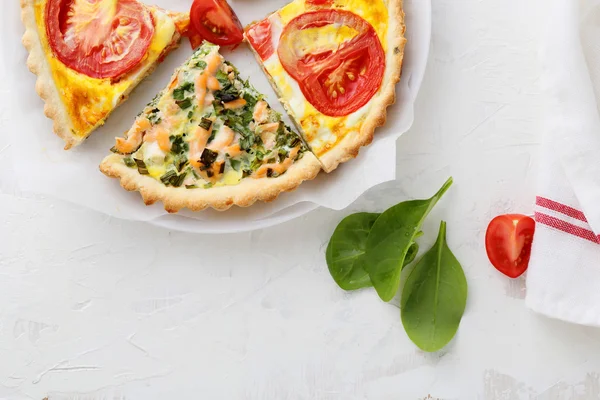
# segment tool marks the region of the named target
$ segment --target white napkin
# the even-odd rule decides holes
[[[549,23],[541,53],[542,70],[542,87],[549,100],[544,129],[545,134],[538,192],[535,209],[536,230],[527,280],[527,305],[533,310],[548,316],[576,323],[600,326],[600,116],[599,112],[600,86],[600,0],[551,0]]]

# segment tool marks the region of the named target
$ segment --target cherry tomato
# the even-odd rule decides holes
[[[191,29],[190,35],[195,34],[212,43],[219,45],[236,45],[242,42],[243,38],[243,31],[242,26],[236,14],[225,0],[194,0],[190,11]]]
[[[251,45],[264,62],[274,54],[274,50],[272,42],[272,28],[269,19],[266,19],[254,25],[247,29],[246,35]]]
[[[487,255],[494,267],[504,274],[512,278],[518,277],[524,273],[528,266],[530,257],[532,243],[535,230],[535,221],[530,217],[518,214],[508,214],[499,216],[493,219],[488,226],[485,240]]]
[[[385,70],[385,53],[375,30],[366,20],[351,12],[343,10],[324,9],[305,13],[290,21],[281,34],[278,50],[280,60],[284,68],[298,83],[307,100],[320,112],[329,116],[346,116],[364,106],[380,88]],[[306,43],[298,38],[300,31],[313,28],[321,28],[328,25],[345,25],[357,31],[356,36],[334,47],[306,50]]]
[[[146,54],[155,30],[153,16],[142,4],[134,0],[49,0],[46,7],[46,28],[50,46],[57,58],[71,69],[94,78],[116,78],[130,71],[137,66]]]

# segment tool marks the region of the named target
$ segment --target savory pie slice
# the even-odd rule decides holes
[[[95,129],[104,123],[107,117],[171,50],[177,47],[182,33],[189,24],[189,16],[185,14],[168,12],[156,7],[147,6],[135,0],[21,0],[22,20],[26,29],[22,42],[30,53],[27,64],[30,70],[38,76],[36,90],[45,102],[45,114],[54,121],[54,132],[66,142],[65,150],[78,145]]]
[[[249,206],[258,200],[273,201],[281,192],[293,190],[304,181],[313,179],[321,169],[320,163],[307,149],[298,135],[292,131],[282,122],[281,117],[248,82],[240,79],[238,71],[219,54],[219,47],[205,42],[182,67],[176,70],[169,84],[146,108],[138,117],[125,138],[117,138],[112,154],[101,163],[100,170],[108,176],[118,178],[125,189],[140,192],[146,204],[162,201],[169,212],[176,212],[183,208],[198,210],[210,207],[220,210],[229,209],[232,205]]]
[[[357,156],[360,147],[370,144],[373,138],[374,130],[385,123],[387,106],[395,102],[395,86],[400,78],[405,42],[404,34],[405,30],[402,0],[295,0],[285,7],[247,28],[245,38],[252,48],[286,109],[303,135],[306,142],[328,172],[336,168],[339,164]]]

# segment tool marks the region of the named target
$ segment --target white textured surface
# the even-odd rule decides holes
[[[540,127],[539,69],[536,57],[539,27],[544,17],[543,0],[434,0],[433,38],[430,62],[417,108],[415,125],[398,143],[398,181],[373,189],[345,212],[318,211],[281,226],[249,234],[209,236],[172,233],[140,223],[120,221],[52,199],[23,197],[10,191],[9,183],[0,181],[2,217],[0,227],[0,399],[34,399],[161,399],[416,399],[420,398],[509,400],[518,399],[600,399],[600,331],[541,318],[524,308],[524,280],[508,281],[489,266],[482,245],[486,222],[494,215],[507,211],[532,211]],[[415,350],[402,329],[397,306],[381,303],[371,290],[348,294],[338,290],[326,271],[324,245],[339,220],[354,210],[381,210],[409,196],[430,195],[451,173],[457,183],[427,221],[424,247],[433,241],[440,217],[449,221],[449,243],[463,264],[470,286],[470,299],[457,339],[440,354],[428,355]],[[5,145],[0,143],[0,165],[6,169]]]

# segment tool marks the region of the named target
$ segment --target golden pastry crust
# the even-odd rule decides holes
[[[21,19],[26,29],[21,41],[29,53],[27,64],[29,70],[37,76],[36,91],[44,102],[44,113],[48,118],[53,120],[53,131],[65,141],[65,151],[80,144],[96,129],[101,126],[115,109],[126,100],[133,89],[146,77],[152,73],[162,58],[180,45],[181,33],[176,30],[170,45],[165,48],[156,62],[148,67],[146,71],[133,81],[129,88],[120,97],[117,105],[88,131],[84,133],[78,133],[59,93],[59,89],[54,81],[51,69],[48,63],[36,21],[34,7],[37,0],[21,0]],[[168,13],[177,25],[185,25],[182,21],[189,20],[189,15],[185,13]]]
[[[389,15],[389,23],[388,27],[392,34],[387,36],[391,38],[386,56],[386,69],[381,91],[372,101],[371,109],[367,115],[358,135],[347,135],[329,151],[319,158],[325,171],[330,172],[337,168],[340,164],[357,157],[361,147],[369,145],[373,141],[375,129],[386,124],[387,107],[396,102],[396,85],[400,81],[406,40],[405,35],[406,27],[404,22],[405,16],[403,9],[403,0],[390,0],[388,5]]]
[[[195,211],[200,211],[209,207],[221,211],[227,210],[233,206],[248,207],[258,201],[270,202],[276,199],[280,193],[295,190],[302,182],[314,179],[321,169],[320,162],[308,151],[304,156],[290,167],[286,173],[276,178],[264,178],[256,179],[249,177],[242,180],[238,185],[215,187],[208,189],[192,189],[168,187],[149,176],[139,174],[136,168],[127,167],[122,160],[122,156],[115,154],[110,155],[104,159],[100,166],[100,170],[106,175],[110,177],[118,178],[122,187],[129,191],[139,191],[146,205],[151,205],[158,201],[163,203],[165,210],[171,213],[175,213],[185,208]]]

